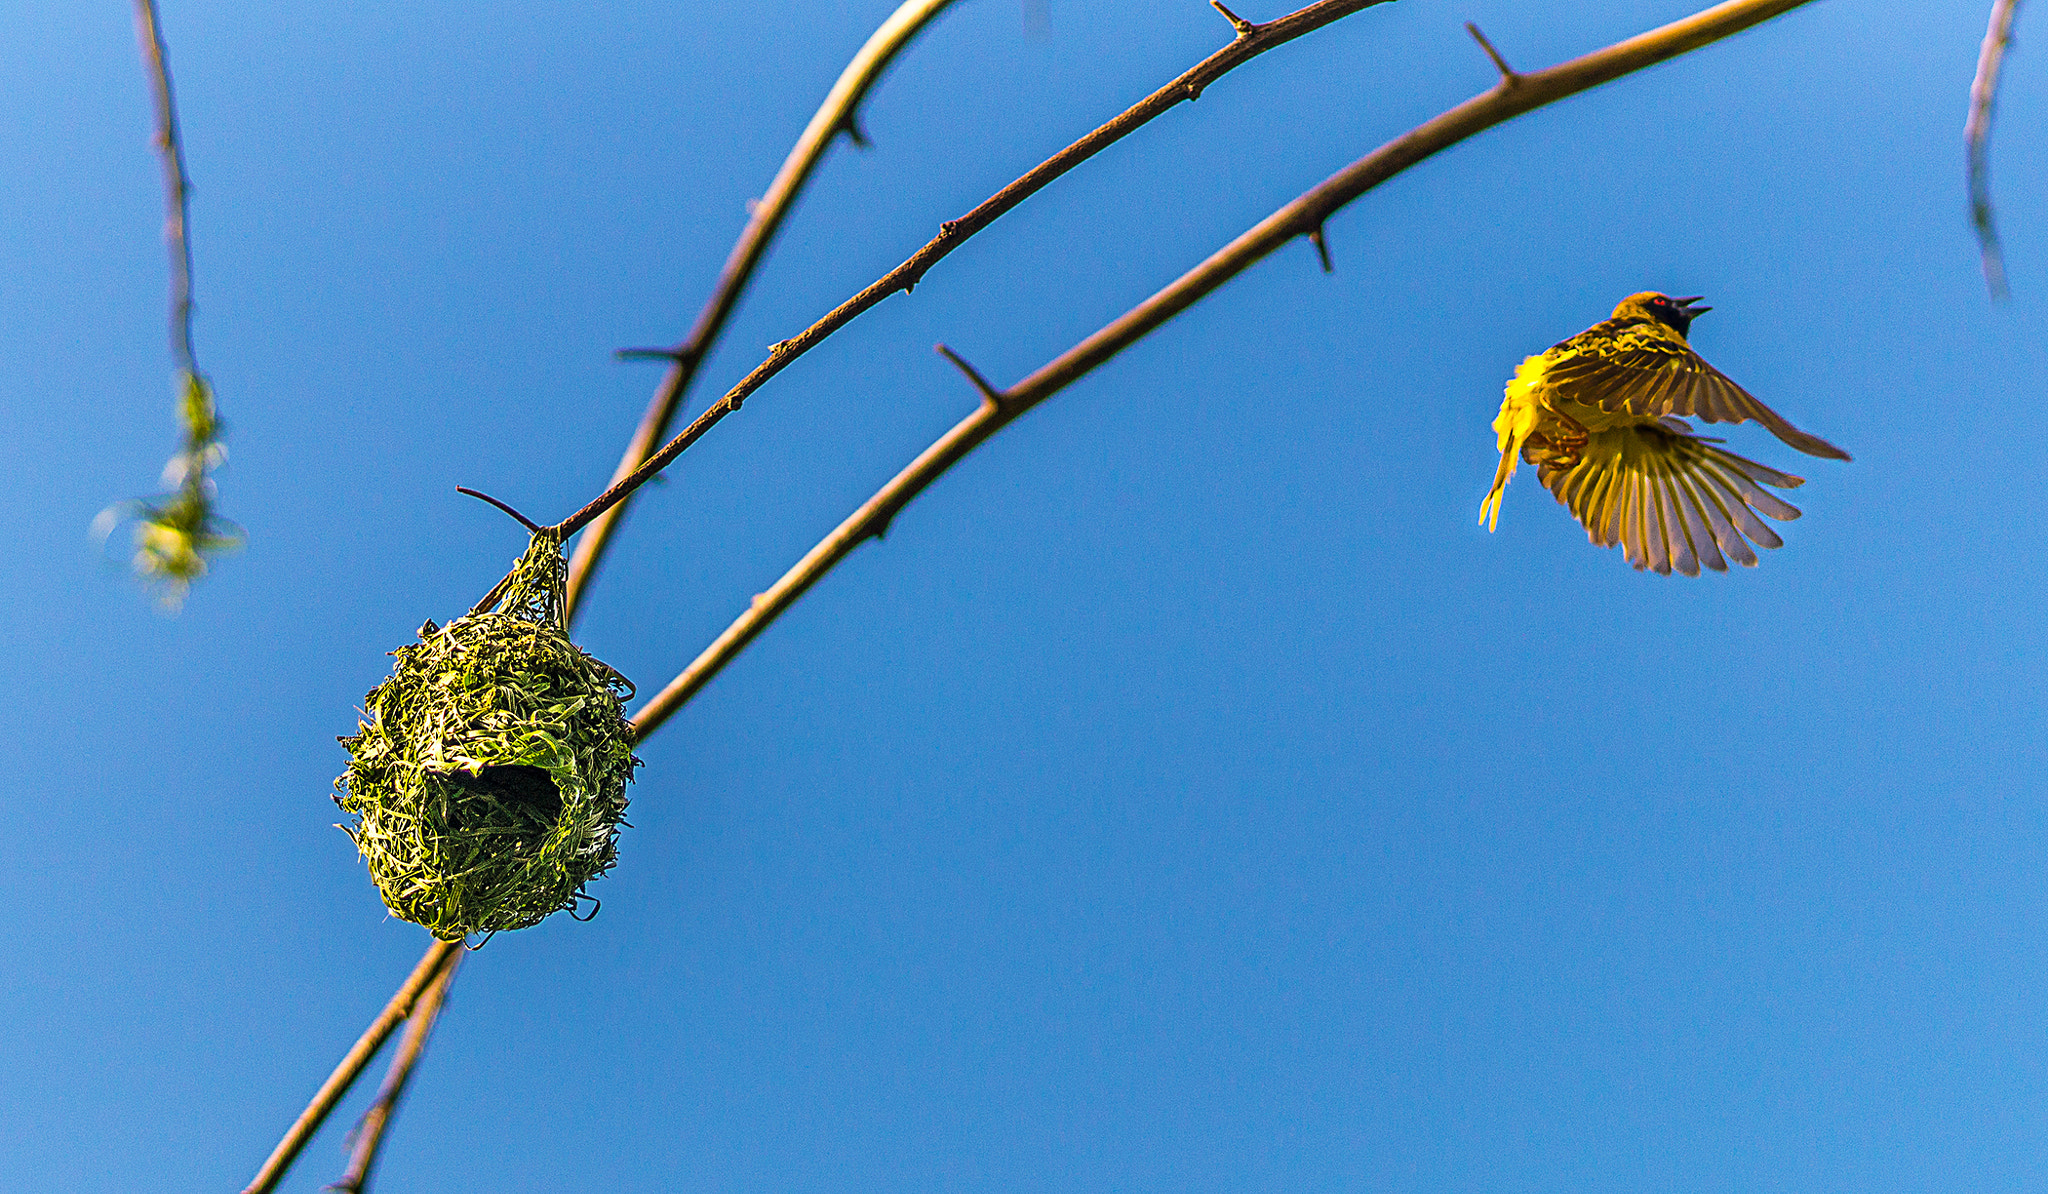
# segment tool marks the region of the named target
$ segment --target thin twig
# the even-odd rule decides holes
[[[656,730],[773,621],[865,539],[870,538],[930,484],[990,436],[1290,240],[1319,229],[1332,213],[1395,175],[1445,149],[1506,120],[1727,37],[1806,3],[1811,0],[1731,0],[1705,11],[1552,68],[1521,76],[1515,88],[1492,88],[1386,144],[1269,216],[1171,285],[988,402],[947,431],[820,542],[742,614],[676,678],[633,715],[634,726],[642,738]]]
[[[661,353],[672,360],[614,474],[614,483],[630,475],[659,444],[680,406],[699,366],[710,352],[776,232],[834,138],[842,131],[859,146],[867,143],[856,122],[857,107],[896,55],[954,0],[907,0],[877,29],[848,64],[786,158],[762,200],[752,206],[748,223],[729,254],[716,286],[683,343]],[[568,568],[565,610],[572,623],[624,510],[620,505],[578,541]],[[646,350],[629,350],[637,360]]]
[[[1980,246],[1983,270],[1992,299],[2002,301],[2009,295],[1994,218],[1989,181],[1989,138],[2003,57],[2010,44],[2019,0],[1995,0],[1970,93],[1970,109],[1965,131],[1971,218]]]
[[[445,968],[451,965],[463,946],[461,942],[436,941],[426,952],[409,977],[336,1068],[273,1151],[243,1194],[265,1194],[272,1190],[342,1096],[396,1028],[409,1015],[423,992]]]
[[[410,1081],[461,963],[461,950],[455,956],[419,1000],[408,1021],[407,1029],[377,1096],[356,1126],[349,1162],[342,1177],[326,1188],[344,1194],[364,1194],[383,1138]]]
[[[187,233],[190,184],[184,167],[182,146],[167,53],[154,0],[134,0],[139,43],[150,75],[157,118],[156,142],[163,165],[167,207],[165,234],[170,260],[170,341],[175,362],[180,371],[197,374],[192,339],[191,255]]]
[[[456,492],[479,499],[495,507],[517,521],[531,533],[536,534],[541,532],[542,528],[510,505],[492,496],[467,487],[457,486]]]
[[[1350,14],[1389,0],[1323,0],[1284,17],[1255,26],[1156,92],[1039,165],[960,218],[942,223],[940,233],[904,262],[796,336],[773,345],[767,358],[683,431],[593,501],[557,525],[565,539],[606,513],[667,465],[726,416],[740,409],[745,400],[778,372],[852,320],[893,293],[911,291],[927,270],[965,241],[1061,175],[1179,103],[1197,98],[1208,85],[1249,59]]]

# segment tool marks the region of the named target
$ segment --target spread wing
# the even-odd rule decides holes
[[[1787,444],[1810,455],[1849,461],[1850,455],[1832,444],[1798,429],[1700,357],[1680,336],[1652,320],[1609,320],[1557,346],[1544,378],[1576,400],[1612,412],[1652,417],[1693,416],[1711,423],[1756,420]]]
[[[1660,425],[1625,426],[1593,434],[1574,465],[1565,468],[1543,464],[1538,479],[1585,525],[1590,541],[1601,546],[1621,545],[1634,568],[1696,576],[1701,566],[1726,572],[1728,558],[1749,567],[1759,562],[1749,543],[1776,549],[1783,541],[1756,516],[1760,513],[1779,520],[1797,519],[1800,511],[1762,490],[1761,484],[1789,490],[1804,482],[1721,449],[1715,441],[1696,436],[1672,419]]]

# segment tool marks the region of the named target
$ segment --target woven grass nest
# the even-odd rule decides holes
[[[542,531],[486,606],[441,628],[426,622],[416,643],[398,647],[392,675],[367,695],[357,734],[339,739],[352,754],[334,800],[355,822],[341,827],[353,838],[390,912],[446,940],[531,926],[555,912],[573,908],[587,884],[612,867],[634,767],[633,732],[622,709],[633,688],[619,673],[576,647],[567,636],[564,619],[564,568],[559,539]]]

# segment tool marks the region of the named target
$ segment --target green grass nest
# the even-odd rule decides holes
[[[585,885],[612,867],[634,767],[633,730],[622,709],[633,688],[618,672],[574,646],[564,629],[560,540],[538,533],[485,612],[473,613],[442,627],[426,622],[416,643],[398,647],[392,675],[367,695],[358,734],[340,739],[352,755],[334,800],[356,820],[342,827],[354,840],[391,912],[445,940],[531,926],[554,912],[573,908]]]

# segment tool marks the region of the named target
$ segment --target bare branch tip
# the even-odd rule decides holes
[[[986,402],[998,407],[1002,405],[1002,396],[975,368],[942,343],[935,345],[935,351],[944,357],[962,372]]]
[[[1987,287],[1994,302],[2003,301],[2009,296],[1993,212],[1989,175],[1989,140],[2003,57],[2012,42],[2012,27],[2018,0],[1995,0],[1970,92],[1969,114],[1964,133],[1968,162],[1968,184],[1972,222],[1978,240]]]
[[[1988,290],[1991,298],[1995,303],[2004,303],[2010,299],[2010,293],[2001,263],[1994,258],[1985,262],[1985,270]]]
[[[1989,211],[1985,210],[1978,221],[1976,230],[1979,239],[1982,268],[1989,294],[1993,302],[2006,302],[2010,296],[2001,247]]]
[[[1210,0],[1211,5],[1231,23],[1238,37],[1248,36],[1257,30],[1257,25],[1243,18],[1229,9],[1219,0]]]
[[[1501,74],[1502,86],[1513,86],[1520,82],[1522,76],[1511,67],[1496,48],[1473,22],[1465,22],[1465,28],[1485,52]]]
[[[465,487],[457,486],[457,492],[483,501],[497,508],[517,521],[531,533],[537,534],[541,532],[542,528],[508,504],[487,494]]]

